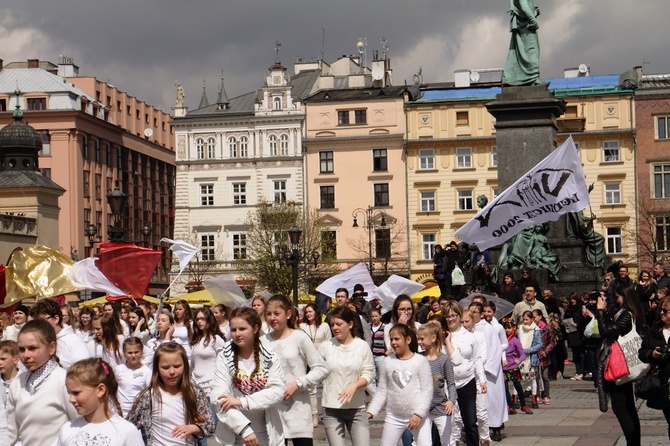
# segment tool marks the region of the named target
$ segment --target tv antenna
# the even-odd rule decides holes
[[[278,64],[280,63],[279,54],[282,43],[278,41],[275,41],[276,60],[277,65]]]

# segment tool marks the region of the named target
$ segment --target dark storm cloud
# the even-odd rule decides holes
[[[268,67],[275,61],[274,40],[282,42],[280,59],[290,70],[297,57],[320,57],[322,50],[328,63],[345,54],[355,54],[358,37],[367,37],[369,61],[373,50],[381,50],[379,37],[387,37],[394,70],[394,84],[401,84],[422,66],[425,81],[452,81],[454,69],[501,67],[504,63],[509,36],[508,31],[507,0],[337,0],[277,0],[253,1],[195,0],[191,1],[155,0],[106,2],[85,0],[32,0],[12,3],[12,9],[0,14],[0,29],[6,36],[0,36],[0,56],[6,62],[36,57],[56,62],[59,54],[74,57],[82,75],[93,75],[167,111],[174,102],[174,81],[179,80],[185,86],[187,106],[197,107],[205,78],[210,102],[215,99],[222,67],[228,96],[233,97],[260,87]],[[666,0],[647,0],[635,4],[618,0],[535,0],[542,11],[540,35],[542,50],[541,68],[543,77],[562,76],[562,69],[584,63],[590,65],[594,74],[620,73],[645,62],[644,72],[670,72],[665,33]]]

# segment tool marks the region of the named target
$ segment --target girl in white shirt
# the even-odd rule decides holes
[[[66,383],[70,397],[70,401],[75,408],[80,417],[63,425],[59,430],[57,446],[77,446],[81,444],[89,444],[93,442],[110,446],[121,446],[144,445],[141,435],[135,426],[110,410],[110,402],[121,413],[121,409],[115,395],[117,390],[118,384],[109,364],[98,358],[89,358],[73,364],[67,372]]]
[[[261,335],[267,334],[271,329],[267,323],[265,318],[266,300],[263,296],[255,296],[252,301],[252,309],[256,311],[259,316],[261,320]]]
[[[190,342],[192,335],[193,327],[192,329],[193,313],[187,301],[182,299],[177,302],[174,307],[174,330],[173,337],[174,341],[178,343],[184,347],[188,355],[190,362]]]
[[[91,356],[100,358],[104,360],[114,368],[118,365],[124,362],[122,347],[124,340],[124,335],[118,332],[118,325],[113,315],[106,314],[101,317],[94,318],[93,323],[93,330],[95,334],[95,342],[89,345],[93,349],[90,351]]]
[[[201,438],[210,436],[214,431],[216,424],[209,409],[205,392],[201,388],[190,381],[190,369],[186,353],[182,346],[174,342],[167,342],[160,345],[156,351],[153,359],[151,384],[137,398],[127,418],[140,430],[145,443],[154,446],[172,446],[195,445]]]
[[[225,341],[219,329],[214,316],[208,308],[203,307],[197,310],[195,314],[195,323],[191,343],[191,364],[193,382],[199,385],[209,395],[211,391],[211,382],[213,378],[217,356],[223,349],[225,345]]]
[[[226,445],[284,446],[284,436],[281,429],[282,423],[276,406],[283,398],[286,388],[280,362],[274,353],[263,346],[260,339],[261,321],[256,311],[246,306],[232,310],[230,321],[232,340],[217,357],[216,368],[212,385],[211,401],[216,401],[219,422],[216,433],[218,443]]]
[[[383,360],[377,390],[368,408],[368,418],[371,419],[378,414],[385,404],[387,408],[381,440],[381,446],[395,446],[401,438],[406,429],[410,429],[418,446],[431,446],[431,424],[427,420],[433,395],[433,382],[430,365],[426,357],[416,354],[418,350],[418,344],[415,331],[406,325],[398,323],[389,331],[393,353]]]
[[[75,329],[75,333],[83,340],[89,350],[93,349],[91,345],[95,342],[95,336],[92,327],[92,323],[94,315],[93,310],[89,307],[85,307],[81,309],[79,316],[79,323],[78,328]]]
[[[156,337],[151,338],[147,341],[146,346],[143,350],[142,362],[150,368],[153,362],[154,354],[160,345],[166,342],[172,341],[174,329],[174,320],[172,315],[167,312],[163,312],[156,317]]]
[[[117,398],[121,407],[123,416],[127,415],[132,407],[135,399],[140,392],[150,385],[151,375],[151,370],[141,362],[143,349],[143,345],[140,339],[136,337],[130,337],[124,341],[123,346],[124,355],[126,359],[125,364],[119,364],[114,370],[115,375],[118,383],[118,389]]]
[[[77,412],[69,401],[69,396],[65,385],[66,371],[60,367],[56,359],[57,340],[55,331],[47,320],[38,318],[26,323],[19,334],[18,339],[19,358],[27,369],[15,378],[10,385],[8,399],[8,421],[9,443],[13,445],[22,440],[24,445],[55,445],[60,427],[70,420],[77,417]]]
[[[230,341],[230,327],[228,317],[229,311],[227,306],[223,304],[217,304],[211,310],[215,318],[221,332],[223,334],[226,341]]]
[[[150,337],[150,333],[149,326],[147,322],[145,314],[143,309],[139,307],[135,307],[130,309],[128,315],[128,320],[130,336],[133,336],[138,338],[145,344]]]
[[[308,335],[301,330],[297,328],[297,312],[292,303],[285,295],[274,295],[268,301],[266,308],[266,319],[272,331],[265,338],[271,347],[279,357],[286,381],[286,389],[283,400],[278,406],[285,438],[292,441],[294,446],[311,446],[313,442],[313,422],[308,387],[317,385],[328,375],[329,371]]]
[[[422,325],[415,320],[415,316],[414,303],[408,295],[402,294],[395,299],[392,309],[392,321],[384,326],[384,339],[387,351],[392,351],[389,332],[395,324],[402,324],[406,325],[415,331]]]
[[[307,304],[303,310],[303,318],[299,326],[309,337],[314,344],[315,348],[318,350],[321,344],[332,337],[332,333],[328,324],[323,319],[321,311],[318,305],[314,304]],[[314,427],[318,427],[318,411],[317,386],[309,386],[310,401],[312,412],[312,422]]]
[[[370,442],[369,425],[365,407],[365,388],[373,380],[374,368],[371,350],[365,340],[355,337],[355,326],[358,316],[344,305],[334,309],[330,315],[330,324],[334,337],[321,344],[319,351],[331,373],[323,380],[323,421],[329,446],[345,446],[345,430],[350,432],[352,446],[368,446]]]

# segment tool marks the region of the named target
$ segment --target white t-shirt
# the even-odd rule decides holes
[[[127,416],[131,409],[135,399],[141,391],[150,385],[152,374],[152,370],[142,364],[140,368],[135,370],[128,368],[126,364],[120,364],[115,368],[114,372],[118,382],[118,387],[117,398],[122,409],[123,415]]]
[[[188,446],[195,445],[195,437],[191,436],[182,439],[172,436],[172,432],[177,426],[185,424],[185,415],[183,401],[183,397],[181,394],[174,396],[160,389],[160,393],[162,404],[159,405],[155,397],[152,402],[152,437],[154,446]]]
[[[115,414],[110,419],[102,423],[88,423],[82,416],[76,419],[63,425],[59,432],[57,446],[78,446],[93,445],[116,446],[143,446],[144,442],[139,430],[131,423]]]
[[[210,340],[209,344],[205,347],[204,338],[192,347],[191,374],[194,382],[202,387],[206,394],[209,394],[211,390],[211,382],[214,377],[215,368],[217,355],[222,351],[225,345],[225,341],[219,336],[216,336]]]

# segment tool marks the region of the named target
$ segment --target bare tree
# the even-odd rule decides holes
[[[315,211],[305,212],[292,204],[272,203],[263,202],[257,206],[256,210],[250,212],[245,223],[247,227],[246,237],[246,253],[235,260],[237,268],[243,279],[253,282],[261,288],[265,288],[272,293],[290,294],[292,290],[292,267],[288,257],[291,249],[288,232],[291,227],[295,225],[301,230],[299,248],[302,258],[298,266],[298,284],[302,291],[310,291],[315,283],[337,272],[337,264],[327,256],[321,255],[321,228]],[[316,266],[313,252],[318,254]]]
[[[384,282],[390,275],[395,274],[409,276],[408,248],[406,234],[406,227],[402,222],[392,221],[385,228],[377,225],[372,228],[372,233],[368,234],[369,228],[361,227],[361,235],[356,239],[348,239],[347,244],[364,263],[372,263],[373,269],[371,273],[376,282]],[[370,249],[370,239],[373,247]]]
[[[632,204],[635,210],[637,217],[637,228],[630,228],[626,231],[628,236],[636,241],[638,249],[637,261],[641,267],[648,268],[659,262],[667,262],[670,258],[670,234],[667,232],[670,227],[670,210],[661,202],[645,197],[638,197],[637,201],[632,200]]]
[[[205,289],[204,284],[205,279],[215,277],[223,272],[223,262],[225,261],[219,241],[214,238],[214,244],[207,244],[203,247],[202,239],[196,234],[189,235],[189,243],[198,248],[197,252],[189,263],[185,271],[188,276],[188,281],[185,285],[186,290],[189,292],[197,291]]]

